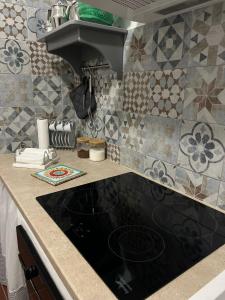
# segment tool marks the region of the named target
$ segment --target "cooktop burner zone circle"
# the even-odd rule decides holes
[[[142,225],[127,225],[116,228],[114,231],[112,231],[108,238],[108,245],[113,254],[122,259],[126,261],[135,262],[149,262],[153,261],[157,259],[162,255],[166,248],[164,239],[159,233],[149,227]]]

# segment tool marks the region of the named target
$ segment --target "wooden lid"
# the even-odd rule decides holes
[[[95,146],[99,146],[100,145],[105,146],[105,140],[101,139],[92,138],[89,140],[89,144]]]
[[[89,143],[89,140],[91,140],[87,137],[83,137],[85,136],[81,137],[78,137],[77,140],[78,143]]]

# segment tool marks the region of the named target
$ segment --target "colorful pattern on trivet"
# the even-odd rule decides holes
[[[56,185],[55,186],[65,182],[81,176],[85,174],[87,174],[86,173],[77,169],[72,168],[65,165],[56,165],[58,166],[51,167],[45,170],[43,170],[33,174],[31,175],[52,185]]]

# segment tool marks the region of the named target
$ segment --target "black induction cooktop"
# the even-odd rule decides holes
[[[161,186],[133,173],[128,173],[123,175],[114,177],[77,187],[39,197],[38,201],[76,247],[93,268],[112,291],[118,299],[142,299],[146,298],[191,267],[225,243],[225,215],[217,211]]]

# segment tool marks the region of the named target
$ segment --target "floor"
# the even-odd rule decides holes
[[[0,300],[7,300],[8,299],[7,294],[7,290],[6,286],[0,285]]]

